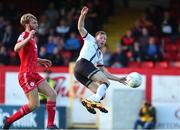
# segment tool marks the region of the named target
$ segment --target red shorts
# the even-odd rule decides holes
[[[45,80],[44,78],[37,73],[33,72],[29,72],[25,73],[19,73],[18,76],[20,86],[21,86],[25,93],[27,93],[37,87],[38,87],[41,82]]]

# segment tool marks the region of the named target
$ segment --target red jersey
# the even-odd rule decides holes
[[[22,48],[20,50],[18,54],[19,54],[20,59],[21,63],[19,73],[30,72],[36,72],[37,62],[38,55],[36,42],[34,38],[31,38],[29,42]],[[18,42],[20,42],[26,39],[29,35],[29,33],[27,32],[23,32],[19,37],[17,41]]]

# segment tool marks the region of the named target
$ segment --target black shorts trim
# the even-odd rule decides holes
[[[88,87],[93,81],[90,79],[89,79],[86,77],[77,72],[74,72],[74,75],[77,80],[82,84],[88,88]]]
[[[95,74],[99,71],[101,70],[96,69],[98,70],[95,70],[88,75],[88,79],[89,79]]]
[[[74,75],[77,80],[81,83],[87,87],[92,81],[90,78],[96,73],[99,71],[101,71],[95,67],[91,62],[83,58],[81,59],[80,60],[76,62],[74,69]]]
[[[90,77],[98,71],[100,70],[94,66],[91,62],[83,58],[80,59],[80,60],[76,62],[74,69],[74,71],[89,79]]]
[[[88,81],[87,81],[85,86],[88,88],[88,86],[94,81],[90,80]]]

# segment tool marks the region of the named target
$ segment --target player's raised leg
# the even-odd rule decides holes
[[[94,74],[91,78],[92,80],[100,84],[98,88],[97,89],[96,95],[94,101],[99,102],[100,102],[101,98],[105,95],[106,91],[110,84],[110,83],[105,75],[102,71],[98,71],[98,72]]]
[[[2,128],[5,129],[9,129],[10,125],[17,120],[21,118],[34,110],[38,107],[40,103],[39,102],[38,96],[38,92],[37,88],[34,88],[34,89],[26,94],[26,95],[28,99],[28,104],[22,106],[16,113],[9,117],[5,117],[4,122],[3,120],[4,124]]]
[[[109,111],[107,109],[100,104],[100,101],[98,102],[94,102],[95,99],[96,101],[96,95],[98,87],[98,84],[97,83],[93,81],[94,82],[90,82],[92,83],[88,85],[88,87],[93,93],[93,95],[92,95],[88,98],[81,101],[87,102],[85,103],[89,104],[94,107],[97,108],[102,112],[106,113]],[[100,99],[101,100],[103,100],[105,96],[105,95]]]
[[[93,81],[84,76],[77,71],[81,66],[80,66],[76,64],[75,67],[75,69],[74,74],[77,80],[81,83],[88,88]],[[86,99],[82,99],[81,102],[83,106],[87,109],[87,111],[93,114],[97,114],[96,113],[95,109],[91,106],[91,101],[90,101]],[[96,88],[90,87],[92,88],[92,92],[95,92],[96,90]],[[96,87],[98,86],[93,86]]]
[[[105,94],[101,97],[100,101],[98,102],[96,101],[97,91],[99,87],[99,83],[98,85],[97,83],[93,81],[89,86],[88,88],[94,93],[94,94],[90,97],[87,99],[91,101],[91,106],[99,109],[101,112],[108,113],[108,111],[100,102],[102,100],[105,98]]]
[[[92,94],[89,98],[86,99],[82,99],[81,104],[82,102],[83,106],[85,106],[88,111],[93,114],[96,114],[96,110],[95,112],[94,107],[93,109],[91,105],[93,100],[94,100],[94,95],[95,97],[94,93],[95,95],[98,86],[95,82],[91,82],[87,87],[93,92],[93,96]]]
[[[105,75],[102,71],[98,71],[98,72],[93,75],[92,74],[91,80],[92,80],[100,84],[97,88],[96,95],[95,93],[94,99],[92,103],[92,106],[99,109],[104,112],[107,113],[108,111],[102,106],[100,102],[103,97],[105,96],[107,88],[109,87],[110,83]]]
[[[85,100],[87,100],[92,102],[93,100],[94,102],[95,95],[97,91],[98,85],[96,82],[93,81],[88,85],[87,89],[88,87],[89,91],[90,89],[93,94],[89,97]]]
[[[43,81],[43,82],[39,84],[38,91],[46,96],[47,96],[47,102],[46,107],[48,115],[48,119],[47,128],[50,129],[57,129],[57,127],[54,123],[55,114],[56,110],[56,95],[57,95],[55,91],[55,90],[52,89],[49,85],[47,81]]]

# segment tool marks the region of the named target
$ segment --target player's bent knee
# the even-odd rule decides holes
[[[111,83],[107,80],[103,80],[99,82],[101,83],[99,84],[105,84],[107,87],[108,88],[110,84]]]
[[[108,83],[106,84],[110,85],[110,83],[107,78],[100,78],[98,82],[101,84],[104,83]]]
[[[32,111],[36,109],[40,106],[40,102],[36,102],[38,103],[30,103],[29,106],[30,110],[32,110]]]
[[[56,100],[57,94],[54,90],[47,98],[51,100]]]
[[[106,76],[102,76],[101,79],[102,84],[103,83],[108,83],[106,84],[110,85],[110,83]]]

